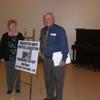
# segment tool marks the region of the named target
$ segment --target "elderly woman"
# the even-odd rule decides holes
[[[17,93],[21,92],[20,91],[20,72],[16,71],[15,68],[16,53],[17,51],[18,40],[22,40],[24,39],[23,35],[19,32],[17,32],[17,22],[15,20],[11,19],[12,20],[9,20],[7,25],[8,27],[8,32],[4,33],[1,39],[0,48],[0,57],[3,58],[6,63],[7,67],[6,70],[7,68],[7,85],[8,89],[7,94],[11,94],[13,90],[14,86],[15,83],[16,94]]]

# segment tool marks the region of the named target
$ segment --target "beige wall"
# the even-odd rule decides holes
[[[56,23],[61,25],[64,26],[65,29],[67,33],[69,42],[69,46],[71,47],[71,46],[75,40],[75,28],[95,28],[99,29],[100,27],[100,12],[99,14],[100,6],[100,0],[0,0],[0,32],[1,34],[7,30],[6,25],[7,20],[13,18],[17,20],[19,24],[18,26],[18,30],[22,32],[24,32],[25,27],[29,28],[28,29],[28,34],[30,35],[32,31],[33,28],[37,29],[36,30],[36,37],[37,41],[39,37],[39,32],[41,28],[42,26],[43,28],[42,20],[42,16],[45,12],[52,11],[55,15],[56,19]]]

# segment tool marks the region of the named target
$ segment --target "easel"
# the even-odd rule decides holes
[[[29,88],[30,89],[30,92],[29,92],[29,100],[31,100],[31,97],[32,97],[32,76],[33,76],[33,74],[36,74],[36,70],[35,69],[31,69],[29,70],[29,69],[28,70],[20,69],[23,68],[21,65],[23,63],[20,61],[20,63],[16,61],[17,64],[16,64],[16,68],[17,66],[21,66],[20,68],[17,68],[17,73],[16,73],[15,80],[14,80],[14,88],[13,89],[15,88],[15,83],[16,83],[16,80],[18,76],[20,71],[26,71],[27,72],[30,73],[30,83],[22,81],[24,83],[28,85],[31,87]],[[36,58],[35,58],[35,66],[37,66],[37,61],[38,61],[38,53],[39,51],[34,52],[32,55],[35,55],[36,54]],[[11,100],[14,100],[14,92],[12,92],[11,96],[12,97]],[[33,60],[33,63],[31,63],[32,65],[27,66],[29,67],[29,66],[32,67],[34,65],[34,60]],[[19,57],[20,53],[23,54],[23,52],[22,51],[18,53],[18,57]],[[24,41],[25,44],[26,42],[31,42],[31,41]],[[38,48],[39,48],[39,42],[35,42],[38,43]],[[41,88],[40,88],[40,92],[43,93],[41,92]],[[19,41],[19,43],[23,41]],[[16,55],[16,59],[18,60]],[[39,87],[40,87],[40,84],[39,84]],[[19,48],[18,50],[20,50]],[[33,46],[33,45],[32,45]],[[22,50],[22,49],[21,49]],[[24,50],[24,49],[23,49]],[[39,50],[39,49],[38,49]],[[22,57],[22,56],[21,57]],[[21,59],[22,59],[22,58]],[[20,65],[19,64],[20,64]],[[25,68],[25,67],[24,67]],[[40,82],[39,83],[40,83]]]
[[[30,91],[29,100],[31,100],[32,90],[32,73],[30,76]]]
[[[33,74],[29,74],[30,76],[30,82],[29,83],[22,80],[21,81],[22,83],[27,85],[28,87],[29,85],[29,100],[32,100],[32,85],[33,81],[32,80]],[[17,76],[18,75],[20,71],[18,70],[15,77],[13,90],[15,89],[15,85]],[[41,95],[43,96],[42,90],[40,85],[39,84],[40,83],[42,82],[38,82],[40,92]],[[14,95],[14,90],[13,92],[12,90],[11,99],[11,100],[15,100]],[[35,76],[38,77],[38,75]],[[37,81],[39,81],[38,79]]]
[[[30,40],[34,41],[35,39],[35,29],[33,29],[33,32],[31,37],[28,37],[27,34],[27,28],[25,28],[24,37],[24,39],[28,41],[29,40]],[[32,88],[32,73],[30,76],[30,83],[22,82],[30,86],[30,91],[29,100],[31,100]],[[11,95],[11,100],[14,100],[14,91],[13,91],[15,88],[16,79],[19,72],[18,70],[14,78],[14,84],[13,89]]]
[[[29,96],[29,100],[31,100],[32,92],[32,74],[30,74],[30,83],[29,83],[22,81],[23,83],[29,85],[30,86],[29,90],[30,88]],[[14,81],[14,85],[13,90],[11,94],[11,100],[14,100],[14,92],[16,80],[18,75],[20,71],[18,70],[15,77]]]

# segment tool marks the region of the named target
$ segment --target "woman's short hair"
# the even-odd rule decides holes
[[[7,25],[10,26],[13,22],[16,26],[17,25],[17,21],[13,19],[12,19],[8,20],[8,21]]]

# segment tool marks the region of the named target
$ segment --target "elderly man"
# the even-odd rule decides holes
[[[44,28],[41,29],[40,37],[41,45],[41,53],[42,57],[44,60],[44,64],[45,68],[44,66],[45,71],[44,69],[45,75],[45,81],[47,93],[47,97],[43,100],[62,100],[63,93],[64,77],[64,71],[65,61],[67,57],[68,51],[68,43],[66,33],[63,27],[59,26],[60,25],[55,24],[55,19],[53,13],[49,12],[45,14],[44,14],[43,18],[44,26],[45,24]],[[61,61],[60,61],[58,66],[55,66],[52,58],[53,54],[53,53],[58,52],[61,51],[62,55],[62,57]],[[56,95],[54,98],[54,90],[56,90]]]

